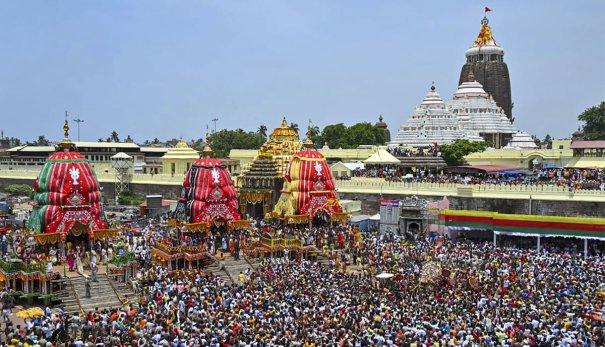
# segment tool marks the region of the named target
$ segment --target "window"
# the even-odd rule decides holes
[[[564,145],[559,145],[559,149],[564,149]]]

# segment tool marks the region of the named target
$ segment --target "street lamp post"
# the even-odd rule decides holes
[[[84,120],[79,118],[75,119],[72,120],[77,123],[78,127],[78,142],[80,142],[80,123],[84,122]]]
[[[216,118],[213,118],[212,120],[214,123],[214,130],[216,134],[216,122],[220,119]]]

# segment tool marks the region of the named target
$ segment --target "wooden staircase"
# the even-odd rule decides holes
[[[70,278],[67,279],[68,286],[62,291],[57,294],[61,301],[60,305],[66,314],[77,314],[81,313],[88,314],[88,312],[93,311],[97,308],[101,309],[123,308],[123,302],[137,303],[136,295],[122,283],[114,283],[106,274],[97,276],[98,282],[90,282],[91,286],[91,298],[86,297],[86,290],[85,286],[86,280],[85,276]]]
[[[235,284],[239,284],[238,276],[240,272],[246,272],[244,271],[250,268],[254,270],[254,269],[258,268],[258,264],[255,259],[250,259],[244,255],[240,255],[240,260],[235,261],[233,257],[229,256],[225,257],[224,264],[224,268],[222,269],[219,268],[219,261],[215,261],[205,269],[228,283]]]

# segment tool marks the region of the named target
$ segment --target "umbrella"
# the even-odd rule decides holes
[[[376,276],[376,278],[382,279],[386,279],[390,278],[394,276],[394,274],[388,273],[382,273]]]
[[[36,307],[25,310],[19,311],[16,315],[18,316],[17,317],[25,319],[26,318],[30,318],[38,316],[44,316],[44,314],[42,310],[39,308]]]

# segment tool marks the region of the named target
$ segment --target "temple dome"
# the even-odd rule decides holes
[[[278,142],[289,141],[300,141],[298,133],[293,129],[288,126],[287,122],[285,117],[284,117],[280,128],[276,128],[269,136],[270,141]]]
[[[463,97],[467,95],[471,96],[481,96],[485,97],[489,94],[484,90],[482,85],[475,81],[471,81],[473,82],[465,82],[460,85],[458,89],[454,95],[456,97]]]
[[[183,142],[182,137],[179,142],[175,145],[175,148],[189,148],[188,144],[184,141]]]
[[[438,105],[443,106],[445,105],[439,94],[435,91],[435,87],[434,82],[431,87],[431,92],[428,93],[425,98],[421,104],[421,106],[431,106]]]

